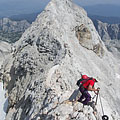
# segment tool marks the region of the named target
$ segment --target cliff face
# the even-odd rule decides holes
[[[13,21],[8,18],[2,18],[4,19],[0,19],[0,31],[7,32],[22,32],[27,29],[30,25],[26,20],[18,21]]]
[[[96,20],[94,21],[93,21],[96,28],[99,34],[103,40],[111,40],[109,39],[114,40],[115,39],[120,40],[120,24],[110,24],[101,22],[101,21]]]
[[[71,101],[69,104],[64,101],[68,100],[73,93],[76,88],[77,90],[76,81],[81,77],[80,73],[100,79],[98,85],[101,89],[101,95],[104,107],[105,112],[111,120],[115,119],[116,120],[119,118],[120,109],[116,106],[120,105],[119,89],[120,82],[119,84],[120,77],[119,73],[120,71],[118,61],[108,52],[95,29],[95,28],[91,20],[87,17],[87,13],[81,8],[72,3],[70,0],[51,0],[43,12],[39,15],[34,23],[32,23],[31,27],[27,29],[20,39],[20,40],[15,43],[15,50],[3,64],[3,73],[2,78],[5,82],[4,86],[7,87],[9,104],[7,113],[6,120],[35,120],[39,119],[46,120],[69,120],[73,119],[76,120],[81,119],[90,120],[101,119],[101,114],[102,116],[99,100],[97,105],[98,111],[96,116],[94,116],[92,107],[86,106],[83,108],[81,103],[72,104]]]
[[[111,51],[116,57],[120,59],[120,24],[110,24],[101,22],[101,21],[96,20],[94,21],[93,21],[97,31],[98,31],[98,32],[100,36],[104,42],[109,51]]]
[[[1,41],[0,42],[0,68],[3,62],[6,58],[7,55],[11,53],[11,45],[8,43]]]
[[[29,24],[26,20],[18,21],[13,21],[8,18],[2,18],[4,19],[0,19],[0,40],[2,41],[6,41],[12,43],[10,42],[14,42],[18,40],[19,40],[19,39],[24,31],[30,26],[30,22]]]

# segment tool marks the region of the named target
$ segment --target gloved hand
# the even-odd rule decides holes
[[[98,95],[100,88],[99,87],[95,90],[97,91],[94,91],[96,95]]]
[[[98,86],[97,90],[99,91],[100,89]]]

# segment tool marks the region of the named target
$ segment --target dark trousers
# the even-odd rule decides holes
[[[87,105],[87,103],[91,100],[91,96],[88,92],[88,90],[86,90],[82,85],[79,89],[82,94],[79,100],[77,101],[84,103],[82,104]],[[85,98],[85,100],[83,102],[82,100]]]

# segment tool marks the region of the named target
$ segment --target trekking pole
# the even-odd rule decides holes
[[[104,112],[102,102],[101,97],[99,92],[99,94],[100,102],[102,110],[103,116],[104,114]]]
[[[91,98],[93,99],[98,95],[95,95]]]
[[[99,91],[98,90],[97,95],[95,105],[97,105],[97,103]]]
[[[102,120],[109,120],[109,118],[106,114],[105,116],[104,113],[102,102],[101,97],[99,92],[99,97],[102,110],[103,116],[102,115]]]

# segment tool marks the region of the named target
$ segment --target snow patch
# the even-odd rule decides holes
[[[3,84],[4,83],[0,82],[0,120],[5,120],[6,113],[8,104],[8,100],[9,99],[5,98],[5,90],[3,88]]]

